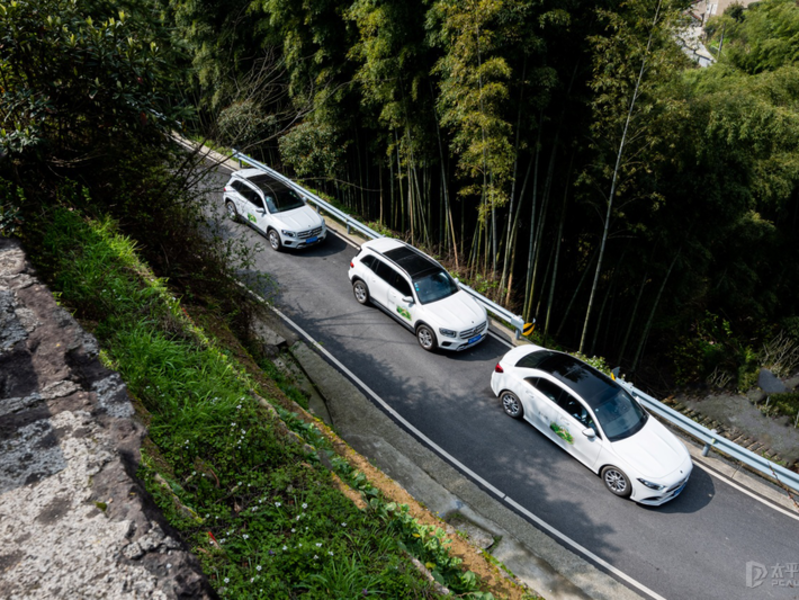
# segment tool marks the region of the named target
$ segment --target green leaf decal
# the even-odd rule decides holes
[[[575,443],[572,436],[567,429],[562,428],[554,422],[550,424],[550,428],[560,437],[570,444]]]

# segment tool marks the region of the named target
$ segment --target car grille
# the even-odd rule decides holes
[[[305,239],[316,236],[320,235],[322,232],[322,227],[318,227],[318,228],[298,233],[298,237],[301,239]]]
[[[465,330],[460,332],[459,337],[462,339],[468,339],[482,332],[485,328],[488,323],[484,322],[471,329]]]
[[[665,493],[665,494],[669,494],[675,491],[685,484],[687,481],[687,477],[676,484],[670,487]]]

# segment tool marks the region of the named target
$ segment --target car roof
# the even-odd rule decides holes
[[[608,376],[584,362],[570,355],[564,353],[542,348],[537,348],[531,352],[525,353],[524,357],[530,357],[534,359],[534,366],[529,367],[545,372],[550,375],[564,386],[575,392],[585,400],[592,408],[596,408],[610,395],[617,393],[619,386]]]
[[[251,168],[253,169],[243,169],[233,173],[233,177],[245,179],[249,181],[264,191],[271,191],[276,195],[285,190],[293,190],[293,188],[287,184],[274,178],[270,175],[259,169]]]
[[[364,245],[376,251],[389,259],[401,268],[413,279],[417,279],[430,273],[439,271],[443,268],[433,259],[415,248],[401,241],[389,238],[381,238],[364,243]]]

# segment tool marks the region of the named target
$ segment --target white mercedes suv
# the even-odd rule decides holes
[[[325,239],[327,232],[324,219],[306,203],[296,190],[258,169],[252,168],[234,172],[224,188],[223,197],[226,212],[233,221],[243,221],[267,237],[272,249],[277,250],[284,248],[303,248],[320,242]]]
[[[359,253],[350,263],[349,276],[356,300],[363,305],[373,303],[416,334],[419,343],[425,350],[433,351],[438,348],[459,351],[475,345],[485,338],[489,328],[486,309],[459,286],[444,268],[432,258],[404,242],[387,237],[364,242]]]

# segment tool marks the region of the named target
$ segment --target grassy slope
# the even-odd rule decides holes
[[[436,598],[436,586],[413,563],[410,555],[417,556],[437,580],[455,592],[476,598],[519,597],[526,595],[456,537],[448,540],[436,521],[321,424],[315,423],[287,398],[250,355],[226,328],[224,319],[210,311],[197,312],[195,321],[167,287],[138,259],[134,243],[118,234],[112,220],[92,221],[62,207],[44,219],[43,246],[36,253],[39,268],[52,276],[50,283],[60,297],[97,336],[106,362],[122,374],[150,431],[140,473],[168,520],[176,526],[201,560],[212,584],[226,598],[348,598],[378,596],[385,598]],[[398,504],[382,490],[392,490],[406,504]],[[469,562],[469,571],[456,553]],[[383,481],[379,490],[372,482]]]

